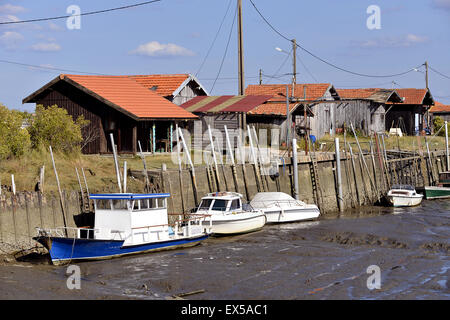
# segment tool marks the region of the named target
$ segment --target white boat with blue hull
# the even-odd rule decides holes
[[[34,238],[48,249],[53,264],[62,264],[80,260],[94,260],[112,258],[126,255],[194,246],[209,236],[211,227],[210,223],[204,223],[205,216],[192,215],[188,220],[182,220],[181,216],[170,226],[167,211],[167,198],[171,195],[166,193],[156,194],[132,194],[116,193],[114,194],[91,194],[90,198],[94,200],[95,214],[94,228],[68,228],[64,227],[52,229],[38,229],[38,236]]]

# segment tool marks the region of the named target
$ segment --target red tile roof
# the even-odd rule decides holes
[[[180,106],[189,112],[208,113],[238,112],[248,112],[269,100],[272,96],[271,95],[253,96],[236,96],[227,95],[223,96],[198,96],[185,103]]]
[[[60,75],[60,80],[65,80],[81,87],[89,93],[104,100],[112,106],[127,114],[136,118],[158,118],[177,119],[196,118],[198,117],[162,97],[141,85],[131,77],[127,76],[103,76],[81,75],[67,75]]]
[[[420,105],[424,103],[425,98],[428,91],[427,89],[406,88],[402,88],[404,89],[396,89],[397,92],[400,97],[404,98],[404,100],[403,104],[413,104]]]
[[[432,113],[450,113],[450,105],[445,105],[439,102],[435,101],[435,105],[430,108],[429,112]]]
[[[143,86],[148,89],[155,88],[156,93],[162,96],[169,96],[173,94],[190,76],[189,74],[173,74],[169,75],[138,75],[128,76]]]

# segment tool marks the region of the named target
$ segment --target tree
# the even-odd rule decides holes
[[[76,151],[80,151],[80,147],[83,140],[81,129],[89,123],[89,120],[85,120],[83,116],[80,116],[74,121],[71,115],[68,114],[66,109],[60,108],[56,105],[46,108],[41,105],[36,105],[36,113],[29,130],[32,146],[34,148],[47,148],[51,145],[54,150],[60,151],[66,153],[70,153]]]
[[[433,120],[433,124],[434,132],[436,132],[444,126],[444,120],[439,116],[435,116]],[[438,135],[440,136],[444,136],[445,134],[445,128],[443,128],[439,133]]]
[[[27,130],[22,127],[25,117],[25,115],[19,111],[15,110],[10,110],[6,107],[0,104],[0,159],[5,159],[22,156],[30,147],[30,137]]]

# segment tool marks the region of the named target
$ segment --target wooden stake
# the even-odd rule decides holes
[[[62,215],[64,224],[64,228],[66,237],[67,237],[67,229],[66,216],[65,209],[64,200],[61,189],[58,175],[57,171],[51,146],[49,146],[52,162],[57,183],[58,190],[60,199],[60,203],[62,211]]]
[[[110,133],[111,147],[112,145],[114,161],[116,173],[117,180],[119,191],[119,193],[122,193],[122,189],[120,173],[118,161],[117,156],[117,151],[114,142],[114,138],[112,133]]]

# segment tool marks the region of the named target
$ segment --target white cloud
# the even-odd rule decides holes
[[[194,54],[193,52],[187,49],[172,43],[162,44],[156,41],[152,41],[145,44],[138,46],[138,48],[130,52],[132,54],[155,57],[183,56],[193,56]]]
[[[432,5],[436,8],[442,9],[450,11],[450,0],[432,0]]]
[[[359,47],[364,48],[402,48],[409,47],[420,44],[425,43],[429,41],[428,37],[411,34],[406,35],[397,37],[389,37],[379,38],[361,41],[353,41],[352,44]]]
[[[59,51],[61,50],[61,46],[59,44],[55,43],[45,43],[41,42],[33,45],[31,47],[32,50],[42,52],[52,52]]]
[[[49,30],[54,31],[60,31],[64,30],[64,28],[52,22],[51,21],[48,25]]]
[[[12,4],[7,4],[3,5],[0,5],[0,13],[9,13],[14,14],[26,11],[26,10],[24,7],[11,5]]]
[[[9,31],[5,31],[0,37],[0,44],[8,50],[13,50],[17,48],[18,44],[24,40],[24,39],[23,35],[17,32]]]

